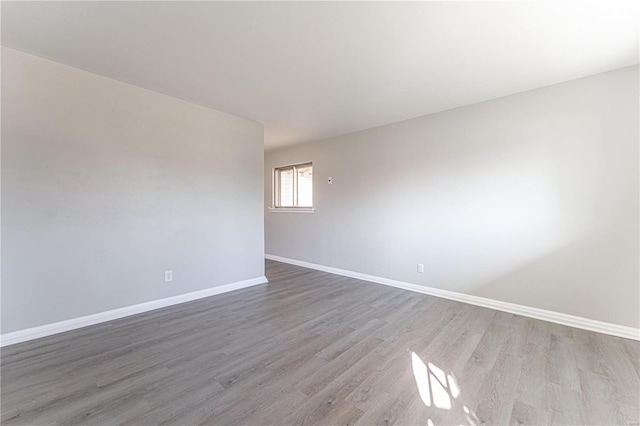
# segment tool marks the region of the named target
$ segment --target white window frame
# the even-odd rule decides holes
[[[294,205],[298,203],[298,177],[297,168],[308,167],[310,166],[313,170],[313,164],[311,161],[283,166],[273,168],[272,173],[272,207],[268,208],[270,212],[282,212],[305,213],[314,213],[314,207],[310,206],[298,207]],[[292,207],[280,207],[280,184],[279,179],[280,175],[279,171],[292,169],[294,178],[293,188],[294,206]],[[312,192],[313,190],[313,179],[312,181]]]

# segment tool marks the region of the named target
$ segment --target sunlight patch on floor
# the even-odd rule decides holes
[[[457,398],[460,393],[459,388],[457,384],[451,375],[447,375],[442,369],[431,363],[425,364],[415,352],[412,352],[412,366],[414,375],[420,396],[425,405],[428,407],[434,406],[441,409],[450,410],[452,406],[452,399]]]
[[[425,406],[431,408],[431,407],[443,410],[450,411],[454,409],[454,403],[457,403],[457,410],[461,410],[464,414],[460,413],[461,417],[467,421],[469,425],[477,425],[477,418],[467,405],[463,405],[459,398],[461,394],[460,388],[453,374],[448,374],[443,370],[431,362],[425,363],[415,352],[411,352],[411,364],[419,395]],[[433,420],[429,418],[426,425],[434,426]]]

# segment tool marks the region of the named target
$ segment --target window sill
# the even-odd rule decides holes
[[[282,207],[280,208],[268,207],[268,211],[272,213],[314,213],[314,208],[290,208]]]

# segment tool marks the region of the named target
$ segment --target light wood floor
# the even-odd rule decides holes
[[[267,273],[270,283],[5,348],[1,352],[2,424],[215,424],[412,424],[638,424],[640,388],[640,343],[558,325],[275,262],[267,261]]]

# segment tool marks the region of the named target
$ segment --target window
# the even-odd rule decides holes
[[[313,205],[312,201],[313,191],[312,168],[312,163],[305,163],[296,165],[274,168],[274,207],[277,209],[293,209],[310,210]]]

